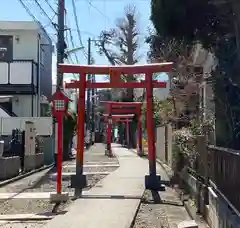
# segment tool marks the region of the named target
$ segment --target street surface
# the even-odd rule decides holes
[[[56,192],[56,170],[52,169],[48,169],[34,174],[30,176],[7,185],[0,188],[0,227],[7,228],[22,228],[20,227],[29,228],[36,228],[45,227],[47,220],[52,218],[57,215],[52,213],[54,205],[49,202],[50,193]],[[85,152],[85,162],[84,171],[87,175],[88,185],[83,191],[87,191],[99,181],[110,173],[118,168],[118,162],[116,158],[109,158],[104,155],[104,145],[101,144],[91,147],[89,151]],[[63,171],[62,192],[69,192],[70,196],[73,196],[74,189],[70,188],[70,175],[75,172],[75,160],[72,161],[64,162]],[[64,213],[73,200],[69,200],[66,204],[61,204],[56,214]]]
[[[130,227],[139,228],[145,228],[176,227],[178,223],[184,220],[191,220],[175,192],[171,189],[167,188],[166,192],[153,193],[154,198],[149,191],[145,191],[144,184],[144,175],[148,173],[148,160],[137,156],[136,153],[123,148],[116,144],[112,144],[113,152],[118,159],[120,166],[117,170],[113,172],[103,179],[94,187],[89,190],[82,198],[75,201],[69,208],[68,212],[64,215],[58,216],[48,222],[46,228],[52,228],[56,227],[61,228],[67,227],[76,228],[81,224],[81,227],[94,228],[98,226],[106,228],[126,228]],[[163,176],[161,177],[166,177],[165,172],[159,164],[156,171]]]
[[[185,220],[191,220],[176,192],[172,189],[167,187],[165,192],[152,192],[144,189],[144,175],[148,173],[148,160],[145,158],[140,158],[133,152],[113,143],[113,152],[117,158],[110,158],[104,155],[105,146],[102,144],[95,144],[89,151],[85,153],[84,171],[87,175],[88,185],[83,191],[83,197],[74,201],[70,200],[65,204],[59,206],[57,213],[52,213],[53,205],[49,203],[49,199],[50,193],[55,191],[56,187],[56,173],[52,170],[46,170],[35,174],[31,176],[15,182],[4,187],[0,188],[0,228],[63,228],[67,227],[76,228],[81,224],[81,227],[91,228],[99,226],[106,228],[163,228],[176,228],[178,223]],[[72,197],[74,190],[69,187],[70,183],[70,174],[74,173],[75,169],[75,161],[64,162],[63,175],[63,192],[68,192]],[[157,165],[157,172],[161,175],[163,180],[167,180],[167,176],[162,166]]]

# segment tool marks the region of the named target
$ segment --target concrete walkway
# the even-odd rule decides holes
[[[129,228],[132,222],[140,202],[141,197],[145,189],[144,184],[144,177],[148,172],[148,161],[139,157],[134,153],[124,148],[122,148],[115,144],[112,144],[113,152],[118,158],[120,166],[117,170],[111,173],[96,186],[89,190],[82,198],[75,201],[70,207],[67,213],[63,215],[59,215],[52,219],[46,226],[48,228],[80,228],[78,227],[91,228],[101,227],[108,228]],[[163,174],[166,176],[164,172],[159,165],[158,170],[159,174]]]

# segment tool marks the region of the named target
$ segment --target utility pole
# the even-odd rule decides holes
[[[92,112],[92,144],[94,144],[95,140],[95,105],[96,101],[95,103],[96,96],[96,92],[95,94],[96,89],[94,88],[92,88],[92,89],[91,93],[92,91],[91,97],[92,95],[92,110],[91,108]],[[92,81],[94,84],[95,80],[95,75],[92,75]]]
[[[57,79],[56,90],[58,91],[62,89],[63,87],[63,73],[60,72],[60,69],[59,64],[64,62],[66,43],[65,45],[64,34],[65,26],[64,21],[65,5],[65,1],[63,0],[58,0],[58,15],[57,36]],[[58,166],[63,165],[61,164],[56,164],[60,161],[60,158],[58,162],[58,152],[59,148],[63,147],[63,138],[59,139],[58,138],[58,134],[60,138],[62,132],[61,131],[63,128],[63,122],[59,120],[58,124],[55,118],[53,120],[53,136],[55,140],[54,145],[54,161],[56,166]],[[61,191],[61,183],[59,188],[59,185],[58,187],[57,194],[51,194],[50,198],[52,202],[55,202],[57,206],[58,205],[62,202],[66,201],[68,198],[68,194],[63,194]],[[58,175],[60,174],[58,171]]]
[[[90,112],[91,104],[90,106],[91,98],[91,89],[89,88],[87,88],[87,115],[86,124],[87,128],[86,133],[87,131],[87,135],[86,139],[87,137],[86,147],[89,148],[91,144],[92,138],[90,126],[91,126],[90,116]],[[88,65],[92,64],[91,63],[91,40],[89,37],[88,42]],[[91,76],[89,73],[88,77],[88,81],[91,81]]]
[[[66,46],[65,45],[64,34],[65,26],[64,22],[65,6],[65,0],[58,0],[58,24],[57,43],[57,90],[61,89],[63,86],[63,75],[60,71],[59,64],[64,62],[65,50]]]
[[[63,86],[63,75],[60,71],[59,64],[64,62],[64,53],[65,49],[64,32],[65,27],[64,23],[65,5],[65,0],[58,0],[58,14],[57,33],[57,75],[56,90],[60,90]],[[56,148],[57,142],[57,133],[56,135],[57,127],[58,127],[56,119],[54,117],[53,122],[53,138],[55,139],[54,142],[54,158],[55,166],[57,163],[57,146]]]

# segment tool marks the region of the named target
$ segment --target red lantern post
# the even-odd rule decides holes
[[[173,63],[169,62],[163,62],[165,63],[160,63],[140,65],[132,65],[110,66],[88,65],[83,65],[61,64],[59,66],[62,73],[76,73],[80,74],[80,80],[69,83],[66,84],[66,88],[75,88],[80,89],[80,93],[85,93],[85,88],[146,88],[147,94],[147,117],[148,139],[149,170],[149,175],[145,175],[145,187],[148,189],[155,190],[157,191],[162,189],[161,180],[160,176],[156,175],[156,160],[155,135],[155,129],[153,117],[153,88],[166,88],[166,83],[157,81],[152,79],[154,73],[164,72],[168,72],[172,71]],[[110,82],[96,82],[86,81],[86,74],[99,74],[103,75],[110,74]],[[139,82],[125,82],[120,80],[121,75],[133,75],[135,74],[145,74],[145,79]],[[80,132],[82,132],[84,128],[84,123],[82,124],[80,123],[85,121],[83,117],[80,121],[78,125]],[[83,153],[84,149],[84,144],[79,144],[78,153]],[[80,114],[85,112],[85,109],[80,110]]]
[[[52,109],[52,115],[56,117],[58,125],[57,130],[58,130],[57,135],[58,140],[57,145],[57,152],[58,150],[57,159],[57,194],[55,194],[51,195],[51,200],[55,202],[60,202],[67,201],[68,197],[68,195],[66,194],[62,195],[62,170],[63,150],[63,119],[66,114],[67,116],[68,106],[68,105],[71,100],[66,94],[63,90],[57,90],[53,96],[52,99],[53,106]]]

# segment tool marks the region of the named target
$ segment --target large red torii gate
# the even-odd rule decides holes
[[[153,73],[166,72],[172,72],[173,63],[169,62],[160,63],[141,65],[132,65],[110,66],[84,65],[59,64],[60,71],[63,73],[76,73],[80,74],[80,79],[77,81],[66,83],[66,88],[72,88],[79,89],[78,121],[78,129],[77,152],[77,162],[80,168],[76,170],[76,174],[72,178],[72,187],[79,189],[83,188],[86,184],[86,176],[83,175],[83,165],[84,143],[84,133],[85,111],[85,92],[86,88],[146,88],[147,100],[147,122],[148,144],[149,166],[149,175],[145,175],[145,188],[153,190],[158,190],[162,189],[160,176],[157,176],[156,169],[156,151],[154,139],[155,131],[153,116],[153,88],[166,88],[166,83],[157,81],[152,79]],[[110,82],[95,82],[87,81],[86,74],[110,75]],[[121,80],[121,75],[134,75],[136,74],[145,74],[145,79],[139,82],[125,82]]]
[[[142,108],[143,102],[125,102],[107,101],[102,101],[103,104],[104,102],[107,106],[107,112],[110,119],[112,115],[121,114],[126,114],[124,115],[131,114],[136,114],[138,117],[138,155],[142,156],[143,155],[142,142],[142,119],[141,121]],[[109,155],[111,155],[112,154],[111,149],[111,139],[109,135],[108,134],[107,150]],[[109,123],[108,125],[108,129],[110,127],[111,129],[111,124]],[[129,127],[129,125],[126,126]]]

